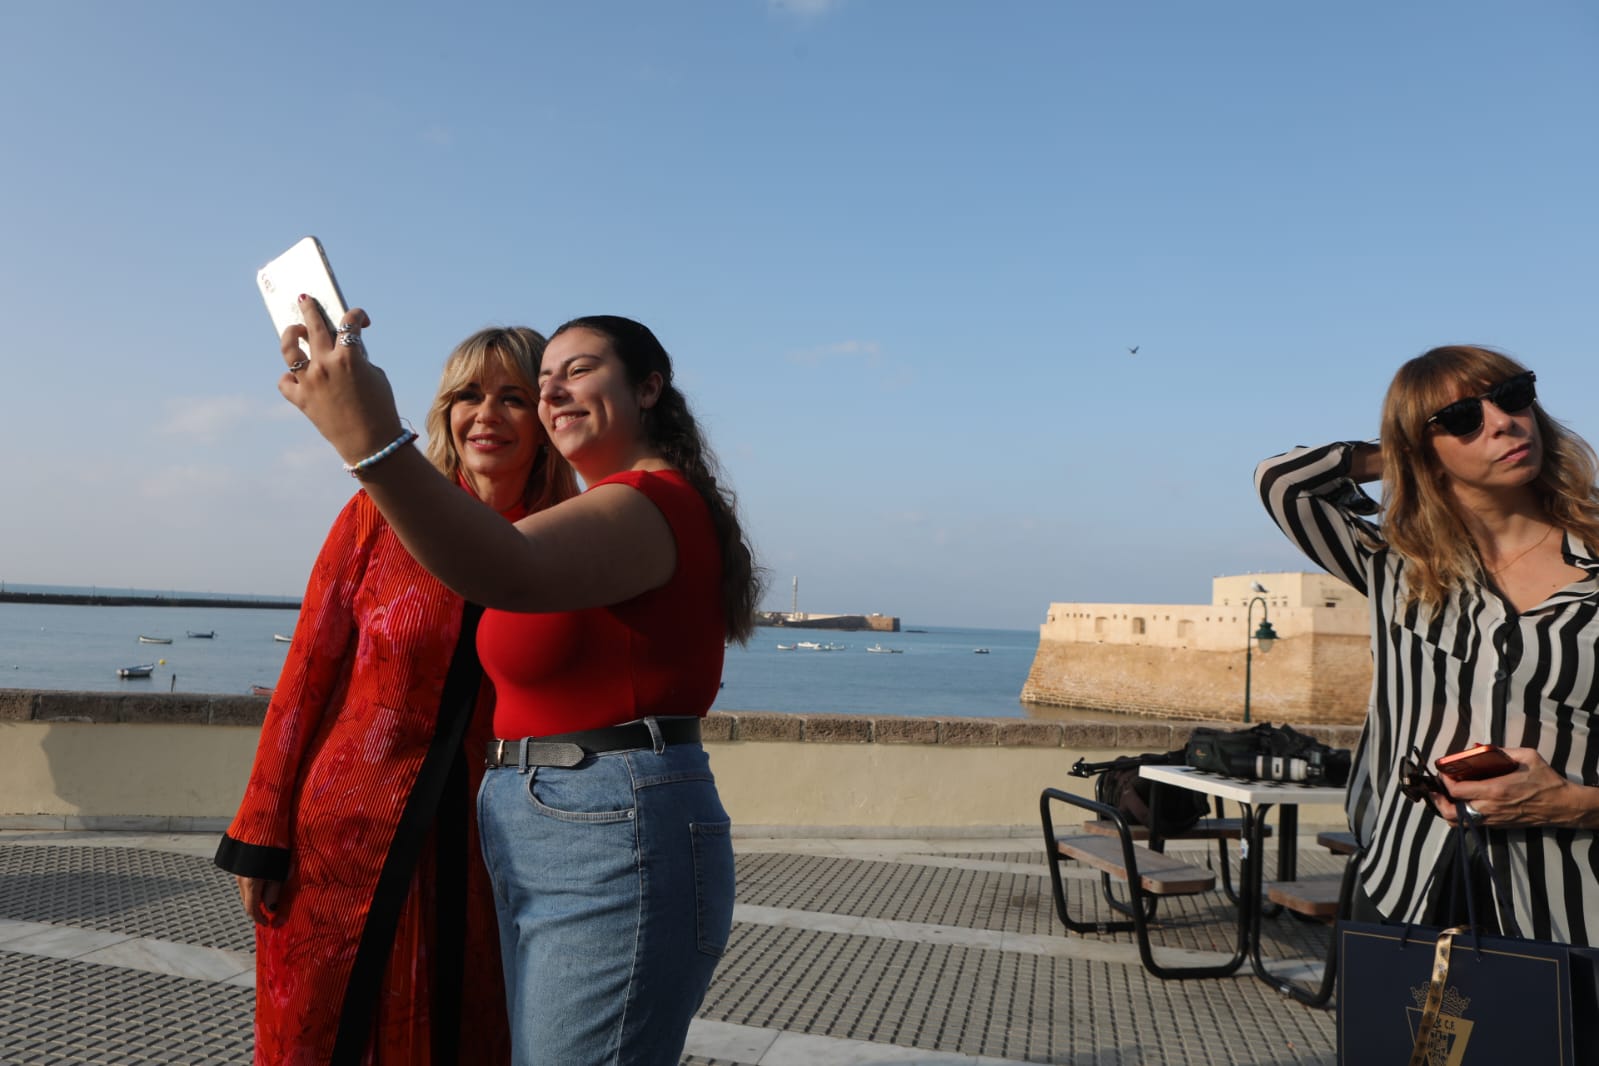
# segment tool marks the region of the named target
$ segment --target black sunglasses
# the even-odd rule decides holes
[[[1439,777],[1427,768],[1425,760],[1418,749],[1413,748],[1409,756],[1401,758],[1398,777],[1401,794],[1413,801],[1423,801],[1431,795],[1448,795]]]
[[[1480,396],[1463,398],[1440,409],[1427,420],[1428,424],[1436,424],[1451,435],[1464,436],[1473,433],[1483,425],[1483,400],[1488,400],[1505,413],[1516,413],[1530,406],[1536,398],[1534,372],[1526,371],[1499,383]]]

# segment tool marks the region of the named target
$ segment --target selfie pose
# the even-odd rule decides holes
[[[216,864],[237,875],[244,909],[257,924],[256,1062],[501,1063],[510,1061],[493,897],[480,859],[472,796],[482,774],[482,749],[491,734],[490,712],[473,643],[480,608],[466,605],[410,557],[367,495],[358,491],[335,522],[315,562],[285,664],[270,703],[244,799],[217,852]],[[450,356],[427,421],[428,453],[443,486],[462,506],[501,526],[576,494],[572,468],[551,449],[535,413],[537,366],[545,339],[530,328],[485,329],[460,344]]]
[[[1538,406],[1534,374],[1500,352],[1454,345],[1431,350],[1400,367],[1383,402],[1380,444],[1347,442],[1293,450],[1259,464],[1255,480],[1263,502],[1284,533],[1318,564],[1369,597],[1374,675],[1367,721],[1351,775],[1347,811],[1362,849],[1355,917],[1458,924],[1447,898],[1453,871],[1438,868],[1457,810],[1445,795],[1418,788],[1440,759],[1460,753],[1446,788],[1484,828],[1489,862],[1508,884],[1509,899],[1501,898],[1479,855],[1467,874],[1528,937],[1588,945],[1599,932],[1599,749],[1590,744],[1590,722],[1599,707],[1599,504],[1594,451]],[[1381,527],[1364,518],[1379,509],[1357,484],[1381,479],[1383,501]],[[1490,751],[1471,751],[1479,742],[1502,747],[1509,761]]]
[[[353,309],[334,339],[308,300],[307,326],[285,330],[281,351],[294,368],[306,339],[309,363],[280,379],[280,391],[305,412],[350,466],[412,555],[458,594],[487,606],[477,637],[484,668],[495,688],[494,732],[478,802],[483,853],[496,889],[515,1062],[675,1064],[730,932],[734,889],[730,828],[698,733],[719,686],[725,641],[749,638],[759,586],[730,493],[716,481],[714,461],[674,379],[671,359],[649,328],[623,317],[576,318],[553,333],[539,368],[538,414],[551,440],[588,485],[584,494],[508,525],[474,509],[407,444],[383,373],[368,360],[359,335],[367,316]]]

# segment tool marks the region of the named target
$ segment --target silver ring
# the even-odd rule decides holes
[[[302,357],[289,364],[288,368],[291,373],[295,373],[306,369],[310,364],[310,359]]]
[[[1482,824],[1485,820],[1485,815],[1469,802],[1464,804],[1464,811],[1469,823],[1475,825]]]
[[[353,332],[358,332],[361,327],[353,323],[346,323],[336,327],[335,332],[340,335]]]
[[[359,333],[352,329],[348,331],[341,331],[342,335],[338,337],[338,342],[341,346],[348,347],[358,347],[362,345],[362,339]]]

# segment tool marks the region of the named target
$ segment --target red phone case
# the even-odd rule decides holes
[[[1485,744],[1480,744],[1468,749],[1440,757],[1437,761],[1438,772],[1456,780],[1478,780],[1502,775],[1515,769],[1516,763],[1497,746]]]

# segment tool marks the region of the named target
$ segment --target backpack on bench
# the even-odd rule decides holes
[[[1080,758],[1070,771],[1076,777],[1098,776],[1095,786],[1095,799],[1118,810],[1129,823],[1150,829],[1154,835],[1164,838],[1179,836],[1189,830],[1210,813],[1209,799],[1204,794],[1184,789],[1168,788],[1162,791],[1158,825],[1151,825],[1150,796],[1155,783],[1139,776],[1139,768],[1146,765],[1184,765],[1187,747],[1168,752],[1125,756],[1107,762],[1089,763]]]

